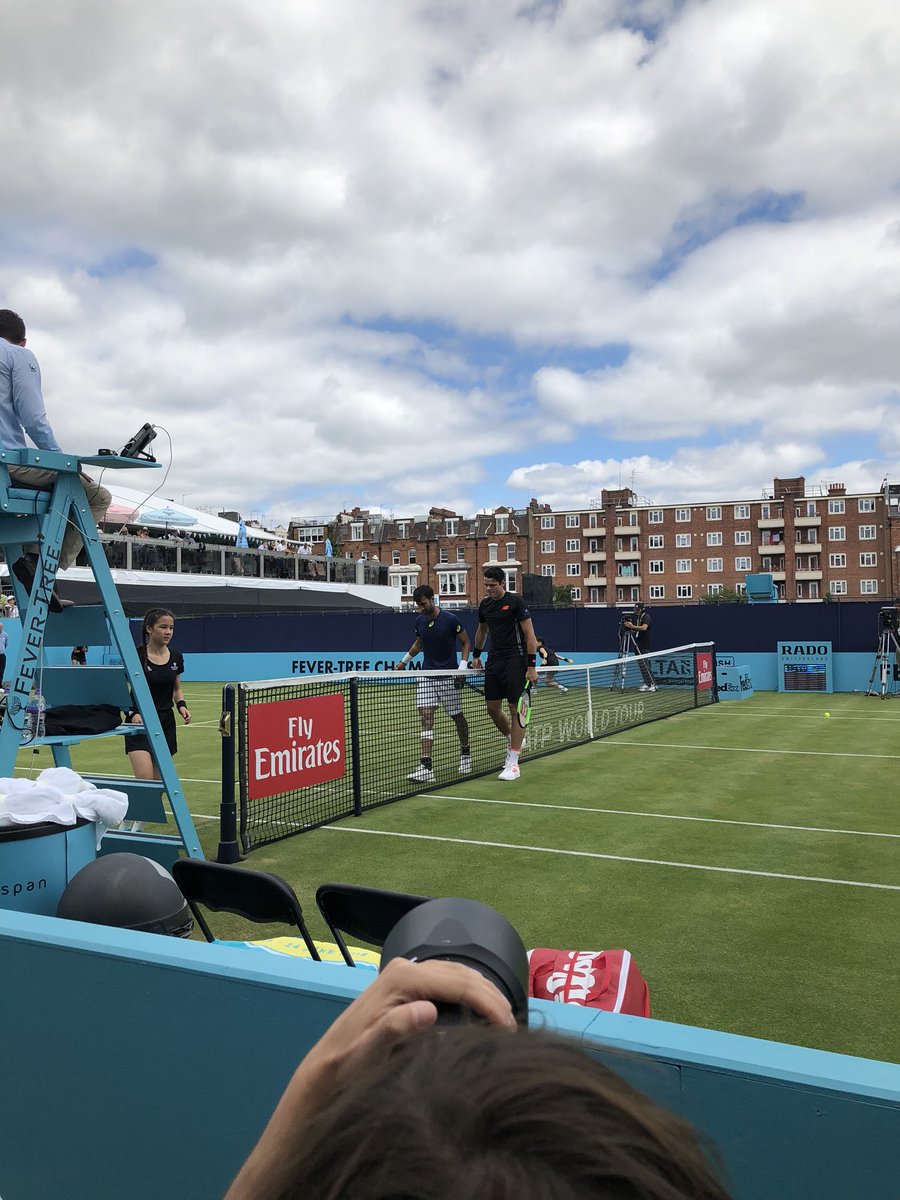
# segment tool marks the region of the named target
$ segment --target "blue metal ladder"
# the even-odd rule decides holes
[[[31,689],[39,684],[48,705],[106,703],[140,710],[161,781],[142,781],[92,774],[83,776],[100,787],[111,787],[129,795],[128,820],[161,823],[169,821],[162,800],[166,794],[178,835],[119,830],[106,832],[100,852],[131,851],[153,859],[168,868],[181,855],[200,859],[204,857],[108,564],[79,476],[81,465],[121,469],[147,468],[156,464],[114,456],[80,457],[47,450],[0,450],[0,543],[10,566],[22,553],[23,544],[39,544],[39,562],[30,598],[10,570],[22,624],[22,637],[16,661],[7,672],[11,683],[5,719],[0,727],[0,777],[12,777],[19,749]],[[100,593],[101,605],[71,607],[60,613],[49,613],[49,602],[57,572],[61,543],[69,520],[81,531],[87,559]],[[111,645],[118,651],[122,666],[42,668],[44,646]],[[55,765],[71,767],[70,745],[102,737],[127,736],[126,730],[143,729],[132,725],[88,738],[73,735],[36,737],[28,746],[49,745]],[[42,491],[10,484],[9,466],[34,467],[58,472],[51,490]]]

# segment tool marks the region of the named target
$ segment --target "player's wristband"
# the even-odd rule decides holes
[[[532,654],[527,654],[527,665],[530,667],[534,667],[536,664],[536,655]]]
[[[186,711],[188,707],[186,700],[182,699],[176,702],[176,708],[181,712]]]
[[[473,659],[480,659],[482,653],[482,649],[474,648],[473,646]]]
[[[401,663],[404,665],[408,664],[411,660],[411,656],[407,653],[401,658]]]

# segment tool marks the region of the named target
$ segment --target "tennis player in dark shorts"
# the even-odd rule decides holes
[[[473,653],[473,668],[482,670],[481,657],[488,635],[490,639],[490,651],[485,672],[485,697],[488,714],[496,727],[508,740],[506,762],[498,778],[507,781],[518,779],[520,774],[519,758],[525,731],[514,718],[515,707],[524,689],[526,680],[537,683],[536,661],[537,645],[529,611],[520,595],[506,591],[504,570],[497,566],[488,566],[482,571],[486,597],[479,606]],[[508,703],[509,717],[503,711],[503,700]]]

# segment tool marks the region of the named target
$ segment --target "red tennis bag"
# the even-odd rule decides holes
[[[650,1016],[649,989],[628,951],[620,949],[601,951],[566,951],[549,948],[537,948],[529,951],[529,993],[531,997],[563,1003],[573,1003],[613,1012],[646,1017]]]

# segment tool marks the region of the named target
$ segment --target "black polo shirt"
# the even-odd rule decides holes
[[[518,594],[507,591],[500,599],[487,598],[482,601],[478,610],[478,621],[488,626],[490,638],[489,651],[489,661],[501,658],[524,656],[526,652],[525,638],[519,623],[530,618],[530,613],[522,597]]]

